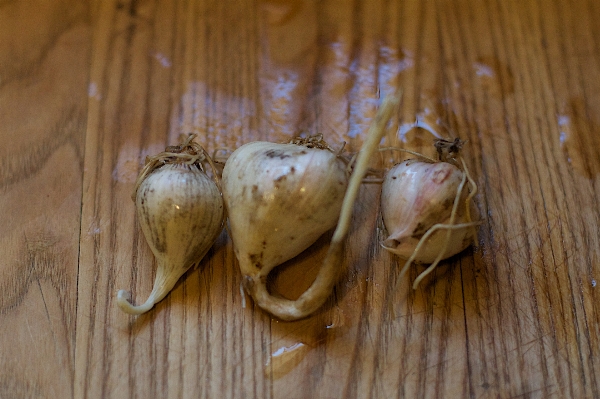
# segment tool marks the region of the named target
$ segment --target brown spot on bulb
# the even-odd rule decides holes
[[[249,259],[252,264],[253,265],[260,270],[263,266],[262,262],[263,256],[263,252],[259,253],[261,254],[249,254]]]

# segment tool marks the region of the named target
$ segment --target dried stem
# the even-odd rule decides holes
[[[384,100],[374,120],[369,129],[367,138],[362,148],[357,157],[355,166],[344,199],[337,227],[332,238],[332,243],[341,243],[345,238],[348,232],[352,211],[361,183],[369,168],[368,165],[373,154],[376,150],[385,132],[385,128],[391,117],[394,110],[398,107],[399,99],[396,97]]]
[[[193,141],[197,134],[189,134],[185,141],[179,145],[166,147],[164,151],[156,155],[147,157],[144,165],[137,178],[132,196],[132,200],[135,202],[138,189],[142,182],[155,170],[165,165],[179,163],[177,164],[197,165],[201,171],[205,171],[203,163],[208,163],[213,173],[213,179],[220,191],[221,186],[217,171],[217,167],[212,159],[201,145]]]
[[[453,140],[449,140],[441,138],[436,138],[434,141],[434,146],[437,151],[439,159],[444,162],[454,163],[456,155],[458,156],[465,142],[458,138],[456,138]]]
[[[296,137],[292,139],[288,142],[290,144],[301,145],[309,148],[326,149],[334,153],[336,153],[328,144],[323,138],[323,134],[318,134],[305,137]]]

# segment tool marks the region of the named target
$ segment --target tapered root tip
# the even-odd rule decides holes
[[[151,309],[155,305],[152,296],[143,304],[138,306],[132,305],[130,301],[131,299],[131,295],[129,291],[123,290],[119,290],[117,294],[117,304],[122,311],[129,314],[134,315],[139,315],[144,313]]]

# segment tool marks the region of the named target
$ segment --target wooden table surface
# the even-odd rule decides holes
[[[0,398],[12,398],[588,398],[600,398],[600,49],[600,2],[593,0],[511,0],[227,1],[211,0],[103,1],[0,1],[0,225],[6,228],[0,235]],[[167,298],[146,314],[136,318],[119,311],[115,298],[118,289],[131,290],[137,303],[146,298],[154,280],[155,262],[138,225],[130,196],[143,158],[177,142],[180,133],[195,132],[207,150],[232,149],[252,140],[284,141],[301,132],[322,133],[332,146],[357,152],[382,98],[400,88],[404,99],[386,137],[386,143],[422,152],[431,151],[428,131],[409,128],[420,120],[445,135],[468,140],[463,154],[479,188],[475,201],[481,221],[476,245],[443,263],[414,292],[409,284],[424,268],[415,265],[404,280],[397,280],[403,262],[380,248],[379,184],[363,185],[355,207],[344,262],[344,274],[327,304],[316,315],[294,323],[275,320],[240,294],[240,273],[228,235],[224,231],[199,268],[187,272]],[[328,248],[328,235],[273,276],[273,290],[293,299],[311,283]],[[389,153],[378,158],[379,166],[389,167],[402,156]]]

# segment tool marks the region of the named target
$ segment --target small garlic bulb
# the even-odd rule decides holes
[[[434,266],[422,274],[415,282],[414,286],[442,260],[457,254],[465,249],[472,243],[475,233],[470,216],[471,199],[474,192],[470,194],[464,188],[468,175],[450,162],[435,162],[415,160],[407,160],[393,167],[386,175],[382,184],[381,207],[382,219],[389,235],[381,245],[388,251],[408,260],[401,274],[405,273],[411,262],[430,264]]]
[[[144,304],[134,307],[128,300],[130,294],[122,289],[118,292],[117,303],[124,312],[132,314],[140,314],[147,311],[168,294],[182,275],[192,266],[200,262],[213,244],[222,229],[224,216],[224,205],[220,191],[216,183],[208,177],[202,168],[202,163],[208,156],[198,144],[191,142],[193,135],[185,143],[176,147],[168,147],[166,152],[159,154],[151,160],[141,174],[135,194],[137,216],[144,235],[156,259],[157,269],[153,290]]]

